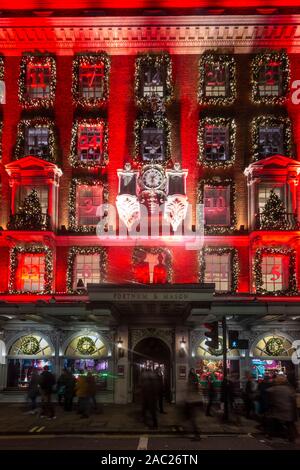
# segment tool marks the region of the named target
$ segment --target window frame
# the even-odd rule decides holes
[[[74,246],[69,249],[68,259],[67,282],[67,290],[70,294],[75,292],[74,285],[75,279],[74,274],[76,259],[76,255],[92,255],[96,254],[100,256],[99,271],[100,283],[105,282],[106,278],[107,266],[107,250],[102,247],[84,247]]]
[[[282,126],[283,130],[283,155],[289,158],[293,158],[292,137],[292,128],[290,119],[288,117],[276,116],[267,115],[269,116],[260,115],[253,119],[251,123],[252,154],[252,160],[257,161],[262,160],[266,158],[270,158],[272,156],[264,157],[260,157],[259,131],[260,127],[278,127]]]
[[[214,118],[210,117],[205,117],[199,121],[198,136],[198,148],[199,152],[198,159],[198,163],[202,164],[206,167],[215,168],[225,168],[230,166],[234,164],[236,157],[236,123],[235,119],[231,118],[222,118],[218,117]],[[228,139],[227,143],[228,151],[228,159],[224,160],[206,160],[206,130],[209,125],[216,128],[226,128],[228,133]]]
[[[234,56],[226,55],[208,51],[204,53],[201,57],[199,61],[199,76],[198,95],[198,99],[199,103],[203,104],[222,105],[229,105],[233,103],[236,99],[237,94],[236,77],[236,62]],[[206,93],[206,85],[205,81],[206,77],[206,64],[214,64],[218,63],[227,67],[227,79],[228,83],[226,84],[227,92],[225,96],[208,96]]]
[[[238,288],[239,274],[239,264],[238,253],[237,249],[230,247],[205,247],[200,251],[199,264],[200,268],[199,275],[199,279],[201,283],[205,283],[206,265],[206,256],[209,255],[220,256],[228,255],[229,257],[228,263],[230,267],[230,271],[229,275],[230,279],[230,285],[229,289],[224,291],[222,289],[221,291],[215,290],[216,294],[232,293],[236,292]]]
[[[108,125],[106,120],[102,118],[96,118],[94,119],[84,119],[76,120],[73,125],[72,130],[71,145],[70,152],[70,156],[69,160],[72,167],[78,168],[82,168],[103,167],[107,165],[109,160],[108,157]],[[78,155],[78,139],[80,126],[93,127],[98,125],[102,127],[102,148],[103,146],[102,155],[99,161],[85,161],[79,160]]]
[[[19,99],[23,107],[27,107],[36,108],[40,107],[47,108],[52,107],[54,103],[56,84],[56,63],[54,57],[47,55],[40,55],[24,54],[21,60],[19,82]],[[44,97],[33,97],[28,95],[27,90],[27,78],[28,74],[27,70],[29,64],[36,65],[46,66],[50,68],[49,83],[49,94]]]

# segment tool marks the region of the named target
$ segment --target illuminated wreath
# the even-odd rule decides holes
[[[90,355],[94,354],[96,350],[96,346],[94,340],[89,337],[85,336],[83,337],[81,337],[78,341],[77,348],[80,353],[84,355]]]
[[[284,355],[285,351],[283,344],[283,340],[280,338],[272,337],[274,338],[269,339],[266,344],[266,352],[271,356],[279,356]]]
[[[39,343],[37,339],[33,336],[27,336],[21,340],[20,349],[23,354],[30,355],[36,355],[39,350]]]

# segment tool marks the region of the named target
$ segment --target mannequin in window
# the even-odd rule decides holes
[[[158,258],[158,264],[154,266],[153,277],[153,283],[156,284],[162,284],[167,283],[167,269],[163,261],[164,258],[162,253],[159,253]]]
[[[145,284],[149,284],[150,282],[150,273],[149,264],[146,260],[147,253],[142,252],[144,253],[141,253],[140,261],[135,265],[134,270],[135,279],[137,283]]]

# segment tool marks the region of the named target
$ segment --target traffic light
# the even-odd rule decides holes
[[[204,332],[207,339],[205,341],[205,345],[209,347],[214,349],[218,349],[219,345],[218,330],[218,321],[217,321],[209,323],[205,323],[204,325],[209,331]]]
[[[239,341],[238,336],[239,338],[239,332],[235,330],[229,330],[228,333],[228,343],[229,349],[237,349],[239,346]]]

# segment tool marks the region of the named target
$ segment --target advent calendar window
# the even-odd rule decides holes
[[[205,225],[214,225],[225,226],[230,225],[230,186],[216,186],[204,185],[204,217]]]
[[[80,184],[77,186],[76,197],[76,217],[78,225],[87,226],[96,226],[100,219],[97,215],[97,211],[98,207],[102,204],[103,189],[101,185],[90,185]]]
[[[226,161],[229,157],[229,130],[227,126],[223,126],[205,125],[205,159],[208,161]]]
[[[150,65],[144,65],[142,68],[143,79],[142,80],[142,91],[143,97],[155,97],[164,98],[164,73],[163,68],[155,64]]]
[[[288,271],[289,257],[281,255],[264,255],[262,259],[262,279],[263,283],[262,288],[269,292],[273,292],[279,290],[285,290],[287,287],[287,277]]]
[[[259,67],[258,76],[258,86],[259,96],[263,97],[268,96],[282,96],[282,82],[283,76],[282,67],[282,63],[279,61],[270,60],[269,62],[263,64]]]
[[[104,147],[104,126],[101,122],[101,124],[89,125],[78,125],[77,148],[77,152],[78,160],[85,163],[92,162],[97,162],[101,163],[103,157]]]
[[[26,69],[26,77],[25,88],[27,97],[32,99],[37,98],[50,98],[50,92],[51,70],[51,65],[33,62],[34,63],[28,62]]]
[[[105,63],[100,61],[94,64],[90,63],[82,64],[79,67],[79,95],[84,98],[89,99],[95,99],[95,100],[103,98],[105,82]]]
[[[100,269],[101,255],[98,253],[94,254],[77,254],[75,258],[74,267],[74,276],[73,274],[74,283],[73,287],[75,290],[78,284],[82,286],[82,282],[86,288],[88,283],[101,283],[101,271]]]
[[[215,287],[216,291],[223,292],[228,292],[231,288],[231,257],[230,253],[225,253],[220,255],[216,254],[205,254],[205,273],[204,282],[211,283],[215,283]]]
[[[45,283],[45,254],[38,254],[22,253],[18,255],[18,268],[16,273],[17,283],[19,290],[25,292],[38,292],[43,291]]]
[[[42,158],[49,156],[49,130],[44,126],[39,127],[29,127],[25,129],[25,155],[32,155],[37,156]]]
[[[142,159],[147,162],[156,161],[164,161],[165,157],[164,138],[164,130],[157,128],[145,128],[141,130],[141,149]]]
[[[259,126],[258,135],[259,133],[258,139],[259,138],[258,148],[259,158],[265,158],[272,155],[280,154],[284,154],[284,144],[283,140],[284,132],[283,125],[276,126]]]
[[[226,97],[229,92],[229,68],[228,64],[219,62],[209,62],[207,61],[204,65],[204,90],[205,96],[210,97]]]

